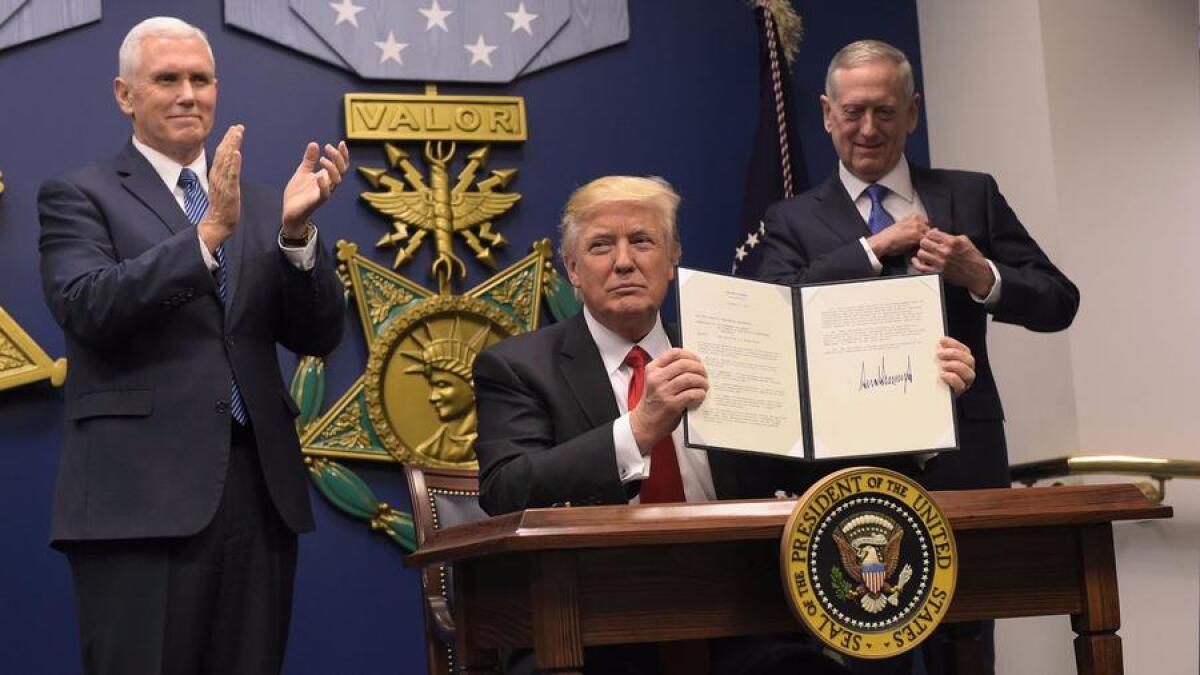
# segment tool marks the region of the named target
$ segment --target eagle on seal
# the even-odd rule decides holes
[[[852,542],[840,531],[834,530],[833,539],[837,544],[842,564],[851,577],[859,584],[854,590],[853,595],[861,595],[867,590],[873,597],[892,590],[892,585],[887,581],[895,572],[899,559],[903,530],[897,527],[886,538],[880,533],[876,532],[872,536],[858,537]]]

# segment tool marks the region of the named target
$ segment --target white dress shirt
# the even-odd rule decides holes
[[[177,183],[183,168],[190,168],[197,177],[200,185],[206,195],[209,191],[207,172],[206,154],[203,147],[199,156],[186,167],[162,153],[143,143],[134,136],[132,140],[133,145],[147,160],[174,196],[181,209],[185,209],[185,190]],[[294,266],[303,271],[311,270],[315,266],[316,248],[316,231],[304,247],[287,247],[280,242],[281,251]],[[197,234],[202,257],[207,268],[211,271],[217,270],[218,263],[212,253]]]
[[[636,343],[632,343],[601,324],[585,307],[583,311],[589,331],[599,350],[621,415],[613,424],[613,437],[616,459],[621,483],[646,479],[651,473],[651,457],[642,455],[637,445],[631,428],[627,400],[629,384],[633,373],[632,368],[624,364],[625,357],[635,344],[642,347],[653,360],[670,349],[671,345],[659,317],[650,333]],[[716,496],[706,450],[684,447],[682,423],[671,433],[680,470],[685,497],[689,502],[714,500]],[[636,495],[629,503],[636,504],[641,500]]]
[[[927,217],[928,213],[912,184],[910,169],[906,158],[903,154],[897,165],[880,179],[876,183],[889,189],[882,201],[882,205],[895,222],[915,213]],[[839,162],[839,177],[844,187],[864,221],[868,221],[871,208],[871,199],[866,190],[870,183],[866,183],[849,171],[845,165]],[[1001,280],[998,270],[991,260],[984,258],[992,270],[995,281],[989,293],[984,299],[970,293],[972,298],[988,307],[993,306],[1000,298]],[[866,237],[861,237],[860,242],[876,274],[882,273],[883,266],[868,243]],[[931,222],[929,226],[937,228],[939,224]],[[908,268],[912,273],[912,267],[910,263]]]

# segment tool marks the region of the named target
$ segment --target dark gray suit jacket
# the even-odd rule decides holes
[[[196,232],[152,166],[130,143],[116,156],[45,182],[38,195],[42,284],[49,307],[65,334],[70,373],[66,385],[66,418],[51,533],[53,541],[185,536],[199,531],[211,520],[222,494],[230,446],[230,380],[235,375],[254,429],[264,477],[276,508],[289,528],[299,532],[313,528],[305,474],[293,420],[297,411],[279,370],[276,344],[302,354],[325,354],[335,347],[342,333],[344,301],[331,256],[321,249],[311,272],[298,271],[282,254],[276,240],[281,221],[280,195],[255,185],[243,184],[240,225],[226,244],[228,302],[223,307],[213,276],[203,263]]]
[[[1000,300],[988,311],[963,288],[945,285],[948,334],[969,346],[976,359],[977,380],[957,402],[960,422],[979,423],[962,429],[961,453],[941,457],[925,482],[935,489],[1008,486],[1008,463],[1002,428],[1003,414],[987,351],[986,335],[988,312],[997,320],[1044,332],[1063,330],[1071,324],[1079,304],[1079,290],[1047,257],[1009,207],[991,176],[972,172],[925,169],[910,165],[912,182],[928,214],[931,225],[953,235],[965,234],[996,265],[1002,281]],[[764,219],[767,232],[760,271],[762,279],[787,284],[814,283],[876,276],[858,238],[871,234],[835,172],[828,180],[804,194],[770,207]],[[904,269],[905,259],[881,261],[886,267]]]
[[[567,502],[578,505],[627,503],[629,495],[619,479],[613,443],[613,422],[620,414],[601,356],[581,314],[534,332],[506,339],[481,353],[475,361],[474,375],[480,431],[475,446],[480,462],[481,506],[492,515]],[[717,496],[724,499],[772,495],[767,486],[756,484],[751,474],[760,464],[757,458],[710,451],[709,460]]]

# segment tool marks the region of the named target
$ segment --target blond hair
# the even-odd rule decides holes
[[[655,215],[658,222],[665,230],[677,254],[680,249],[680,240],[676,224],[676,212],[681,199],[667,181],[657,176],[640,177],[636,176],[605,176],[594,180],[575,190],[567,201],[559,227],[560,241],[560,253],[564,259],[574,250],[580,226],[599,210],[612,204],[631,204],[647,209]]]

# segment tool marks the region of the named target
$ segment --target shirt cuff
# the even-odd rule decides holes
[[[981,298],[973,293],[969,294],[975,301],[983,304],[987,308],[992,308],[999,301],[1001,292],[1001,277],[995,264],[989,259],[985,259],[993,274],[994,282],[990,291],[986,297]]]
[[[860,237],[859,240],[868,258],[870,265],[876,274],[881,274],[883,270],[883,266],[869,245],[865,237]]]
[[[642,480],[648,476],[648,458],[643,456],[638,447],[632,431],[629,414],[627,413],[613,422],[613,438],[616,460],[620,482],[624,484],[634,481]]]
[[[215,272],[219,266],[219,265],[211,251],[209,251],[202,238],[197,234],[198,239],[203,261],[209,272]]]
[[[316,250],[316,245],[318,233],[316,226],[309,223],[307,242],[303,247],[293,247],[283,244],[281,229],[278,243],[283,254],[293,266],[302,271],[309,271],[315,266]]]

